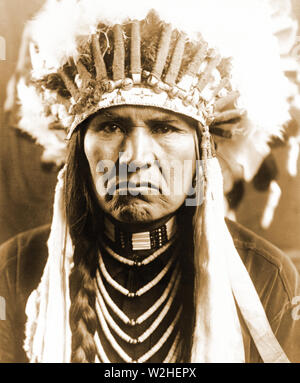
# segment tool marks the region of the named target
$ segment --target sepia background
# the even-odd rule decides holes
[[[4,37],[6,44],[6,55],[5,60],[0,61],[0,214],[0,244],[20,232],[50,222],[54,189],[56,182],[57,170],[48,164],[42,164],[40,160],[42,150],[28,137],[17,132],[13,127],[13,118],[4,111],[7,85],[16,68],[18,53],[23,29],[26,22],[40,7],[45,0],[0,0],[0,36]],[[288,151],[287,147],[278,147],[272,151],[278,170],[278,183],[282,192],[281,198],[272,223],[268,229],[262,229],[260,222],[268,196],[268,192],[260,192],[255,189],[252,183],[245,184],[245,191],[244,196],[236,212],[237,221],[269,240],[288,254],[300,271],[300,160],[298,160],[298,176],[292,177],[287,173],[286,166]],[[300,23],[300,0],[292,0],[293,16]],[[300,120],[295,122],[300,124]]]

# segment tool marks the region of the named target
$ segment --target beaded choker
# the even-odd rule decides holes
[[[105,228],[104,233],[108,239],[114,243],[118,247],[123,250],[128,251],[152,250],[156,250],[161,248],[165,246],[168,242],[174,235],[177,229],[176,221],[175,217],[171,217],[166,223],[153,229],[149,231],[130,232],[122,227],[122,229],[119,225],[115,225],[110,219],[106,218],[104,220]]]

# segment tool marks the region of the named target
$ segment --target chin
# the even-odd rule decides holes
[[[156,199],[150,198],[147,196],[141,196],[137,197],[129,196],[121,196],[119,195],[112,198],[109,202],[107,200],[102,206],[107,213],[117,220],[121,222],[136,223],[145,223],[153,221],[163,217],[165,213],[166,214],[164,206]]]
[[[152,209],[146,206],[142,206],[138,203],[133,203],[128,206],[125,206],[121,208],[117,211],[113,212],[114,218],[122,222],[135,223],[140,223],[138,222],[145,223],[150,222],[156,219],[153,215]]]

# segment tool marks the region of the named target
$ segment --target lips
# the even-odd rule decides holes
[[[161,193],[161,189],[156,185],[150,182],[140,182],[122,181],[110,187],[108,191],[108,194],[112,195],[116,193],[116,191],[129,191],[127,192],[133,191],[134,193],[138,193],[143,191],[143,190],[147,191],[152,190],[158,192],[156,193]]]

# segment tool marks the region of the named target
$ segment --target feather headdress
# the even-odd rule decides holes
[[[260,160],[269,150],[267,144],[272,136],[280,136],[283,124],[289,119],[288,84],[281,67],[278,42],[273,33],[276,18],[272,17],[268,1],[247,1],[227,0],[226,2],[201,0],[197,2],[191,0],[186,3],[177,0],[171,4],[167,1],[141,2],[136,1],[124,2],[113,0],[109,7],[103,2],[90,0],[84,1],[70,0],[63,2],[53,0],[47,2],[43,10],[28,26],[31,38],[30,49],[33,69],[32,74],[37,83],[43,78],[47,78],[48,84],[41,84],[42,92],[31,81],[19,84],[19,97],[21,101],[21,120],[19,126],[35,138],[47,149],[47,140],[42,136],[47,136],[49,142],[57,140],[56,128],[59,122],[67,131],[74,120],[74,115],[69,114],[70,106],[68,102],[62,103],[67,90],[56,93],[54,88],[61,85],[61,77],[57,76],[58,70],[69,63],[71,56],[77,64],[84,57],[83,62],[93,74],[95,67],[90,68],[92,53],[90,49],[91,35],[96,34],[102,44],[104,60],[111,58],[112,47],[105,30],[117,23],[126,23],[128,19],[143,20],[151,8],[156,9],[164,23],[172,23],[177,29],[186,32],[187,40],[198,41],[199,30],[210,48],[217,48],[222,57],[231,57],[231,81],[234,88],[238,89],[240,95],[236,101],[237,106],[247,111],[247,117],[243,118],[242,128],[229,140],[222,137],[219,141],[219,154],[230,167],[247,179],[251,179],[260,164]],[[248,152],[253,150],[259,154],[257,164],[249,165]],[[48,130],[33,131],[32,119],[41,121],[41,126],[50,126]],[[55,161],[60,164],[66,159],[58,143],[57,156],[53,155]],[[154,47],[152,43],[152,49],[144,49],[142,54],[152,55]],[[130,35],[123,31],[126,43],[130,42]],[[102,31],[99,25],[99,20],[107,26]],[[76,77],[78,71],[75,67],[72,77]],[[40,109],[45,109],[45,102],[48,106],[43,114]],[[49,134],[55,136],[51,141]],[[37,107],[39,101],[41,106]]]

